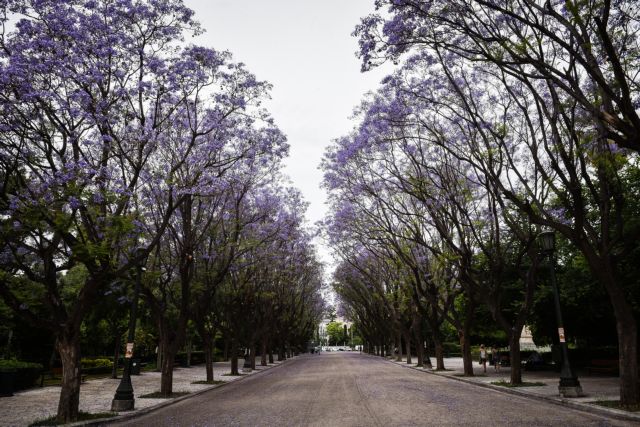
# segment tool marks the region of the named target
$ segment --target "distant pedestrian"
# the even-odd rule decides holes
[[[480,363],[483,367],[483,372],[486,373],[486,372],[487,352],[483,344],[481,344],[480,349]]]
[[[499,372],[500,368],[500,352],[497,348],[496,346],[493,346],[491,350],[492,359],[494,363],[494,370],[498,372]]]

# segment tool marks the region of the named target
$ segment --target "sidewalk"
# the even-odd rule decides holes
[[[609,408],[594,404],[594,402],[606,400],[619,400],[619,377],[591,375],[578,371],[577,375],[585,396],[577,398],[564,398],[560,396],[558,391],[559,373],[552,371],[522,371],[523,382],[537,382],[544,383],[544,386],[537,386],[512,388],[490,384],[494,382],[503,381],[510,382],[510,367],[501,367],[497,373],[493,366],[487,365],[486,375],[481,365],[474,361],[474,371],[475,377],[463,377],[463,358],[445,358],[444,362],[446,371],[435,371],[423,368],[418,368],[415,363],[408,365],[405,358],[403,362],[396,362],[395,358],[388,361],[400,366],[449,378],[455,380],[474,384],[493,390],[548,401],[586,411],[620,419],[640,421],[640,413],[625,411]],[[432,363],[435,363],[435,359],[431,357]]]
[[[17,392],[11,397],[0,397],[0,427],[6,427],[27,426],[32,423],[52,416],[56,414],[60,391],[60,386],[50,386]],[[100,413],[111,412],[111,402],[121,379],[104,378],[87,381],[81,385],[80,400],[80,411],[91,413]],[[160,372],[143,372],[140,376],[131,376],[135,397],[135,410],[121,413],[126,414],[163,405],[180,398],[142,398],[138,396],[160,391]],[[190,392],[187,396],[223,385],[193,384],[193,382],[206,380],[206,371],[204,365],[199,365],[189,368],[175,368],[173,378],[173,392]],[[246,376],[223,376],[230,372],[230,362],[216,362],[214,366],[214,380],[228,382],[235,381]],[[283,362],[276,362],[266,367],[259,365],[259,361],[255,369],[249,375],[277,366]],[[239,364],[240,370],[244,361],[240,358]]]

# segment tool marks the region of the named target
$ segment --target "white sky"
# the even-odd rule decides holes
[[[325,149],[331,140],[349,132],[353,124],[348,119],[365,92],[375,89],[385,73],[382,69],[360,74],[360,64],[354,53],[357,49],[357,40],[350,35],[361,17],[373,12],[375,0],[185,0],[186,5],[195,10],[197,19],[206,30],[205,34],[195,39],[194,43],[232,52],[235,61],[244,62],[249,70],[262,80],[266,80],[273,84],[272,100],[267,106],[282,131],[289,137],[290,155],[286,162],[285,173],[291,177],[293,185],[301,190],[310,205],[307,215],[310,225],[322,219],[327,211],[325,204],[326,195],[320,187],[322,173],[318,168]],[[324,262],[330,262],[329,248],[319,247]]]

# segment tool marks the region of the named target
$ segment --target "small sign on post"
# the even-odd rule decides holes
[[[558,328],[559,340],[562,343],[566,342],[565,341],[565,335],[564,328]]]
[[[133,354],[134,343],[133,342],[129,342],[126,346],[125,358],[132,358]]]

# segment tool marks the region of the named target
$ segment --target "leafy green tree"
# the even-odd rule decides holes
[[[327,334],[329,338],[329,345],[339,345],[347,342],[348,338],[345,333],[343,323],[337,321],[333,321],[327,324]]]

